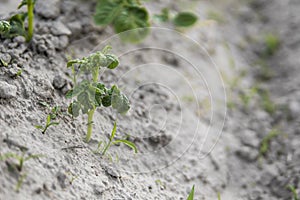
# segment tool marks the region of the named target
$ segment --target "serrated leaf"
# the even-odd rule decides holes
[[[188,200],[194,200],[194,184],[192,188],[192,189],[187,199]]]
[[[138,152],[137,148],[134,143],[131,142],[127,140],[114,140],[116,141],[112,142],[112,144],[122,143],[126,145],[132,149],[133,149],[136,154]]]
[[[176,26],[187,27],[192,25],[195,24],[198,18],[194,13],[188,12],[183,12],[179,13],[175,16],[174,21],[174,25]]]
[[[96,12],[94,16],[94,20],[97,25],[107,25],[111,23],[120,13],[122,10],[124,6],[122,0],[98,0],[98,2],[96,8]]]
[[[11,28],[11,26],[9,22],[7,21],[2,20],[1,22],[0,20],[0,34],[4,34],[7,33],[5,34],[9,33],[9,32]]]
[[[12,37],[20,35],[25,37],[27,33],[24,27],[24,21],[27,16],[27,14],[25,13],[20,13],[15,15],[13,15],[9,20],[9,24],[10,22],[11,27],[10,31],[6,34],[3,36],[8,37]]]
[[[122,12],[113,22],[114,28],[117,33],[123,33],[121,32],[127,31],[127,32],[120,35],[121,39],[126,42],[138,42],[145,38],[148,35],[149,31],[148,27],[150,26],[149,21],[149,16],[147,11],[145,8],[136,6],[127,6]]]

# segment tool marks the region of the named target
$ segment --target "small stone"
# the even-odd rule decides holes
[[[75,21],[73,22],[67,24],[67,25],[71,31],[73,35],[76,34],[74,35],[81,33],[82,26],[80,22],[79,21]]]
[[[299,117],[300,109],[300,103],[297,101],[291,101],[289,104],[289,108],[292,119],[297,119],[295,118]]]
[[[179,65],[178,59],[176,58],[174,54],[167,54],[163,56],[163,59],[167,64],[171,64],[170,65],[175,67]]]
[[[64,35],[70,35],[72,34],[68,27],[60,21],[55,21],[51,27],[51,30],[52,34],[57,36]]]
[[[121,175],[119,171],[117,171],[117,169],[110,167],[109,166],[106,170],[106,173],[112,177],[115,178],[121,178]]]
[[[13,85],[6,83],[8,82],[0,81],[0,98],[2,98],[7,99],[16,97],[17,89],[17,87]]]
[[[58,172],[57,175],[57,180],[62,189],[66,188],[66,181],[67,177],[66,174],[62,173],[63,172]]]
[[[252,148],[246,146],[242,146],[244,147],[241,147],[241,149],[237,150],[236,153],[237,156],[242,159],[249,162],[252,162],[256,160],[258,156],[258,151]]]
[[[35,12],[40,16],[45,18],[49,18],[54,19],[58,17],[60,13],[60,0],[50,0],[52,1],[47,1],[46,3],[42,1],[37,1],[35,5]]]
[[[251,147],[256,148],[259,146],[260,142],[259,138],[257,137],[255,132],[251,130],[244,130],[246,131],[242,132],[241,139],[242,143],[246,145]]]
[[[25,43],[26,40],[25,39],[23,36],[18,36],[16,37],[12,40],[16,43],[20,43],[18,44],[22,43]]]
[[[59,49],[58,47],[59,50],[64,49],[68,46],[69,42],[69,38],[65,35],[63,35],[59,37],[59,41],[58,45]]]
[[[56,75],[53,80],[52,85],[53,85],[55,89],[60,89],[64,87],[66,83],[66,80],[59,75]]]

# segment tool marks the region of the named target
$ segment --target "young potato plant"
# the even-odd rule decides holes
[[[132,43],[138,42],[145,38],[148,34],[149,30],[147,29],[150,25],[149,20],[149,15],[147,10],[142,5],[139,0],[98,0],[94,17],[94,20],[96,24],[101,26],[112,25],[116,33],[120,33],[125,31],[132,30],[126,34],[120,34],[122,40],[128,42],[134,42]]]
[[[31,39],[33,35],[34,30],[33,26],[34,16],[34,8],[35,0],[22,0],[22,1],[18,7],[19,10],[22,6],[27,6],[27,12],[23,12],[16,14],[11,17],[7,21],[3,20],[0,21],[0,34],[4,36],[5,37],[9,38],[17,36],[24,36],[25,38],[28,43]],[[27,32],[24,25],[24,23],[26,18],[28,18],[28,23]]]
[[[121,92],[115,84],[110,88],[104,87],[106,86],[98,81],[100,68],[103,67],[110,69],[115,69],[119,64],[118,58],[114,55],[108,53],[111,47],[107,46],[101,51],[94,53],[87,57],[80,59],[71,60],[67,63],[67,67],[71,67],[73,75],[73,83],[74,87],[66,94],[66,98],[77,98],[69,105],[68,112],[74,117],[78,117],[81,110],[82,114],[87,114],[88,119],[87,124],[86,142],[89,142],[92,134],[93,120],[94,113],[97,108],[102,106],[107,107],[111,106],[119,113],[124,114],[130,109],[130,105],[127,97],[123,94]],[[76,80],[83,74],[88,74],[91,76],[92,80],[85,79],[79,82]]]
[[[44,126],[40,125],[38,125],[34,126],[38,129],[42,130],[42,134],[46,134],[45,133],[49,127],[54,126],[60,125],[58,121],[54,121],[52,120],[56,120],[58,115],[59,115],[60,111],[60,107],[58,106],[54,106],[53,108],[49,108],[51,107],[46,103],[42,102],[41,104],[45,106],[50,109],[51,109],[51,110],[50,114],[47,115],[46,122]]]
[[[131,142],[125,139],[122,139],[114,140],[117,128],[117,126],[116,122],[115,122],[108,142],[104,141],[100,141],[98,144],[98,147],[96,151],[93,152],[96,153],[100,153],[104,156],[111,146],[114,145],[122,143],[126,145],[132,149],[136,154],[137,152],[137,148],[134,143]],[[102,145],[103,143],[103,147]]]
[[[27,174],[22,172],[23,167],[25,162],[31,159],[36,159],[43,156],[44,155],[31,155],[25,156],[25,152],[21,152],[23,153],[20,155],[13,153],[6,153],[2,155],[0,155],[0,161],[6,161],[9,171],[14,172],[12,173],[17,173],[19,178],[18,179],[15,190],[18,192],[23,182],[27,175]],[[9,161],[9,159],[14,159],[14,161]]]

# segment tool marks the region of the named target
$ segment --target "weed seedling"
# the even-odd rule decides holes
[[[262,102],[261,100],[261,104],[263,108],[263,109],[271,115],[275,113],[276,109],[276,106],[271,99],[268,91],[266,90],[261,89],[257,91],[259,92]]]
[[[33,26],[34,16],[34,8],[35,0],[22,0],[22,1],[18,7],[18,9],[26,5],[27,7],[27,11],[26,13],[22,12],[12,16],[8,21],[1,20],[0,23],[0,34],[8,38],[14,37],[20,35],[25,37],[28,43],[31,39],[33,35],[34,30]],[[28,18],[28,23],[27,32],[25,29],[24,23],[26,18]]]
[[[271,56],[278,50],[280,43],[279,39],[276,35],[272,34],[267,34],[264,39],[265,43],[265,50],[264,54],[266,54],[263,56]]]
[[[113,85],[110,89],[106,88],[104,84],[98,82],[99,75],[99,71],[101,67],[105,67],[109,69],[115,69],[119,64],[118,58],[114,55],[107,53],[111,48],[107,46],[101,51],[91,54],[90,56],[79,59],[72,60],[67,63],[67,67],[71,67],[73,75],[73,81],[74,87],[66,95],[67,98],[77,98],[69,105],[68,112],[74,117],[79,117],[80,111],[88,116],[87,125],[86,142],[89,142],[92,134],[93,120],[94,113],[97,108],[102,106],[107,107],[111,106],[116,109],[118,113],[125,114],[130,108],[129,102],[127,97],[119,90],[117,86]],[[89,74],[93,80],[82,80],[81,82],[77,83],[78,78],[82,74]],[[78,70],[75,68],[78,67]]]
[[[194,200],[194,184],[191,191],[191,193],[190,191],[188,198],[187,196],[187,200]]]
[[[7,161],[6,164],[7,164],[9,171],[13,172],[14,173],[18,173],[18,180],[16,186],[16,191],[18,192],[23,182],[27,175],[27,174],[22,172],[23,167],[25,162],[31,159],[36,159],[43,156],[44,155],[31,155],[25,156],[25,152],[22,152],[21,156],[14,153],[6,153],[0,156],[0,161],[6,161]],[[15,161],[9,162],[6,160],[11,159],[9,158],[15,159]]]
[[[272,139],[273,139],[278,136],[281,132],[276,129],[274,129],[270,131],[262,140],[260,144],[259,153],[260,157],[264,155],[266,155],[266,154],[269,149],[269,145]]]
[[[114,145],[122,143],[126,145],[132,149],[136,154],[137,152],[137,148],[134,143],[131,142],[125,139],[122,139],[114,140],[117,128],[117,126],[116,122],[115,122],[108,142],[102,141],[101,140],[98,144],[98,147],[95,153],[100,153],[104,156],[111,146]],[[102,146],[103,143],[103,148]]]
[[[60,112],[60,108],[59,106],[55,106],[52,108],[50,108],[48,104],[44,103],[40,103],[45,106],[46,106],[46,107],[51,109],[51,110],[50,114],[47,115],[46,122],[44,126],[40,125],[38,125],[34,126],[38,129],[42,130],[42,134],[44,134],[47,130],[48,128],[52,126],[56,126],[60,124],[59,123],[58,121],[54,121],[52,120],[56,120],[58,115]]]
[[[293,185],[289,185],[287,188],[292,192],[293,196],[293,200],[299,200],[299,199],[296,189]]]

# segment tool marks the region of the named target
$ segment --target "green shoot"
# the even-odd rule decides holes
[[[280,43],[279,39],[276,35],[272,34],[269,34],[265,35],[265,39],[264,37],[266,47],[265,48],[265,56],[271,56],[278,50]]]
[[[221,196],[219,192],[218,191],[217,198],[218,196],[218,200],[221,200]]]
[[[103,26],[110,25],[114,27],[116,33],[120,33],[126,31],[131,30],[124,35],[122,34],[120,35],[122,40],[128,42],[139,42],[147,36],[149,32],[148,27],[150,26],[149,21],[149,15],[147,10],[142,5],[139,0],[98,0],[94,17],[95,24]]]
[[[131,142],[125,139],[114,140],[115,134],[116,134],[117,126],[116,122],[115,122],[108,142],[105,142],[101,141],[98,143],[98,147],[95,153],[102,152],[100,153],[104,156],[108,150],[112,145],[116,145],[117,144],[122,143],[126,145],[132,149],[136,154],[137,152],[137,148],[134,143]],[[102,144],[104,144],[104,146],[102,149]]]
[[[25,152],[22,152],[21,156],[14,153],[6,153],[2,155],[0,155],[0,161],[5,161],[11,158],[14,159],[15,159],[15,161],[11,163],[12,162],[7,162],[9,170],[14,173],[18,173],[18,179],[15,190],[18,192],[22,185],[27,175],[26,173],[22,173],[22,170],[25,162],[31,159],[36,159],[43,156],[44,155],[37,154],[39,155],[31,155],[25,156]]]
[[[29,42],[32,38],[34,30],[33,26],[34,22],[34,8],[35,0],[22,0],[22,1],[18,7],[18,9],[26,5],[27,7],[27,11],[26,13],[22,12],[14,15],[7,21],[1,20],[0,23],[0,34],[3,35],[8,38],[14,37],[19,35],[25,37],[27,42]],[[26,32],[24,24],[26,18],[28,18],[28,27]]]
[[[259,93],[261,97],[262,100],[261,104],[262,102],[262,107],[263,107],[265,111],[272,115],[273,114],[274,114],[276,110],[276,106],[271,99],[268,91],[266,90],[261,90],[263,89],[259,90]]]
[[[80,111],[84,114],[87,114],[88,118],[87,125],[87,131],[85,141],[89,142],[91,138],[93,125],[93,119],[94,113],[97,108],[102,106],[107,107],[111,106],[116,109],[118,113],[125,114],[130,108],[129,102],[126,96],[119,90],[117,86],[113,85],[110,89],[106,88],[104,84],[98,82],[99,75],[99,71],[101,67],[105,67],[109,69],[114,69],[119,65],[119,61],[116,56],[108,53],[111,47],[107,46],[101,52],[97,52],[90,55],[90,56],[79,59],[72,60],[67,63],[67,67],[72,67],[73,81],[74,87],[66,94],[66,98],[77,98],[69,105],[68,112],[74,117],[79,117]],[[89,74],[92,78],[92,80],[83,80],[78,83],[77,82],[81,74]],[[75,70],[75,67],[78,67],[78,70]]]
[[[164,8],[162,9],[160,14],[155,14],[153,18],[154,18],[155,21],[161,22],[165,22],[169,21],[170,17],[170,12],[168,8]]]
[[[54,126],[60,125],[59,124],[59,122],[55,121],[52,120],[56,120],[57,117],[60,112],[60,107],[58,106],[54,106],[51,110],[50,114],[47,115],[46,122],[44,126],[40,125],[36,125],[35,128],[42,130],[42,134],[46,134],[45,133],[49,127]],[[50,108],[48,104],[42,103],[41,104],[43,105],[49,108]]]
[[[188,198],[187,196],[187,200],[194,200],[194,184],[191,191],[191,193],[190,191]]]
[[[273,139],[278,136],[281,132],[276,129],[274,129],[270,131],[262,140],[260,144],[259,152],[260,154],[260,158],[263,155],[265,155],[269,149],[269,145],[272,139]]]
[[[299,200],[299,199],[296,189],[293,185],[289,185],[287,188],[292,192],[293,196],[293,200]]]

